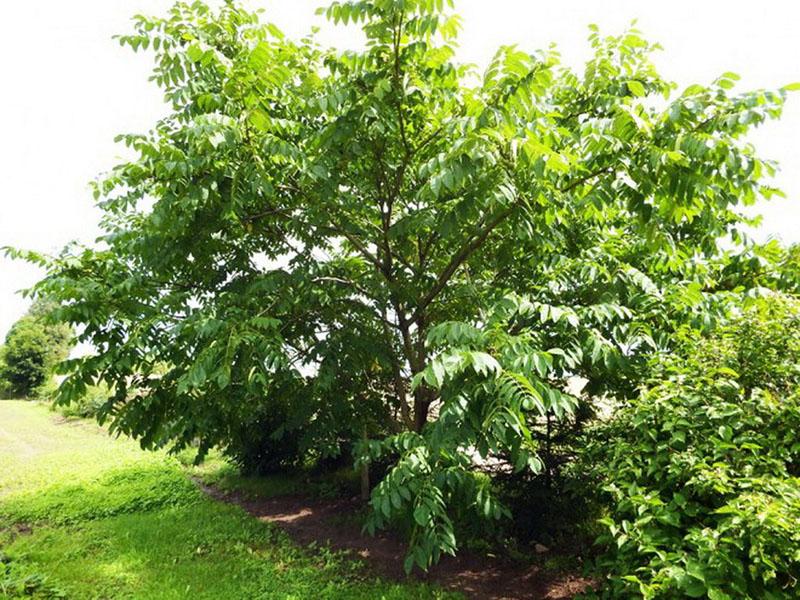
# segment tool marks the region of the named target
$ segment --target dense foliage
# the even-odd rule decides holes
[[[603,522],[607,527],[608,554],[602,565],[613,576],[610,596],[661,598],[707,597],[716,600],[739,598],[791,598],[800,592],[800,456],[800,302],[776,297],[756,304],[731,323],[703,340],[689,333],[678,356],[659,360],[658,381],[607,424],[591,433],[587,468],[599,471],[612,510]]]
[[[136,32],[119,38],[123,45],[155,51],[154,81],[163,89],[172,111],[148,133],[119,136],[137,154],[95,184],[105,232],[97,248],[70,246],[56,258],[26,254],[49,269],[36,291],[61,300],[60,317],[78,327],[97,353],[69,363],[59,401],[69,402],[100,381],[112,391],[99,416],[148,447],[199,445],[199,457],[217,444],[250,471],[292,466],[351,451],[366,465],[379,461],[390,468],[373,492],[373,527],[402,519],[411,524],[412,546],[406,565],[424,567],[457,547],[453,517],[497,519],[505,514],[485,470],[552,470],[552,441],[591,416],[596,397],[631,398],[649,371],[653,352],[669,351],[680,328],[710,326],[753,285],[732,264],[747,251],[740,208],[776,192],[767,184],[775,165],[758,158],[743,137],[753,126],[779,116],[786,90],[734,93],[735,74],[677,92],[649,62],[654,47],[633,29],[609,38],[591,30],[592,57],[580,73],[563,66],[554,50],[532,53],[503,46],[483,75],[453,61],[459,18],[448,13],[443,0],[363,0],[333,3],[325,12],[333,22],[360,23],[367,40],[362,52],[321,49],[311,37],[296,42],[231,3],[214,12],[201,3],[177,4],[165,18],[136,17]],[[585,383],[581,395],[567,385],[579,379]]]
[[[70,327],[62,323],[52,323],[47,320],[54,307],[52,303],[38,300],[31,308],[28,313],[15,323],[7,333],[4,346],[0,350],[0,379],[8,394],[23,397],[33,396],[52,376],[54,367],[68,356],[72,335]]]

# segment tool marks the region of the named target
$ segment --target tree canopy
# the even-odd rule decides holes
[[[768,183],[777,166],[758,157],[745,136],[753,127],[779,115],[787,90],[736,92],[734,73],[681,91],[657,73],[649,57],[657,48],[633,28],[611,37],[590,29],[591,58],[580,72],[563,65],[555,48],[533,53],[513,46],[501,47],[483,74],[454,59],[460,20],[444,0],[361,0],[332,3],[324,12],[335,23],[359,23],[368,39],[363,51],[345,52],[320,47],[312,36],[296,41],[233,3],[214,11],[202,3],[178,4],[163,18],[136,16],[134,33],[118,37],[122,45],[155,53],[153,81],[163,89],[171,111],[148,132],[118,136],[137,156],[100,178],[94,186],[105,232],[95,247],[69,246],[59,257],[26,256],[47,266],[48,274],[35,291],[61,300],[60,317],[77,327],[96,353],[69,362],[60,400],[67,403],[99,379],[114,392],[100,413],[114,429],[139,438],[146,447],[222,447],[252,468],[355,451],[361,461],[390,460],[390,470],[373,492],[375,527],[406,514],[415,527],[408,565],[426,566],[457,547],[451,520],[456,510],[491,519],[504,515],[479,467],[493,461],[518,469],[541,470],[551,425],[579,420],[596,397],[631,397],[647,372],[651,354],[670,349],[677,328],[710,326],[742,294],[756,294],[766,275],[748,278],[733,263],[760,249],[748,246],[743,208],[777,193]],[[581,392],[568,392],[576,378],[586,383]],[[292,441],[292,456],[279,455]]]
[[[52,376],[54,367],[61,361],[67,358],[72,337],[71,329],[63,324],[49,322],[48,318],[55,307],[53,302],[39,300],[33,304],[27,314],[17,321],[7,333],[4,346],[0,350],[0,384],[4,384],[9,393],[25,397],[33,395]]]

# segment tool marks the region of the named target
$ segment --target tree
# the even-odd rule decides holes
[[[25,254],[50,270],[36,290],[61,299],[60,317],[82,328],[80,340],[93,344],[97,353],[71,362],[60,400],[67,402],[99,379],[115,392],[102,411],[114,429],[138,437],[146,447],[183,447],[199,439],[201,455],[217,444],[244,462],[262,455],[247,450],[291,438],[307,456],[327,456],[358,445],[362,462],[387,455],[395,466],[373,492],[374,526],[402,515],[414,524],[412,563],[424,566],[456,547],[451,517],[458,510],[496,519],[504,513],[477,467],[491,457],[521,468],[539,469],[551,428],[596,394],[632,395],[651,352],[669,346],[669,334],[680,324],[709,322],[738,291],[717,287],[718,242],[724,235],[742,244],[740,207],[775,193],[762,180],[776,167],[758,158],[742,136],[753,127],[780,114],[786,90],[732,93],[737,76],[728,72],[709,86],[693,85],[679,94],[654,69],[648,57],[655,48],[634,29],[608,38],[591,29],[593,56],[581,74],[562,66],[555,50],[533,54],[503,46],[482,77],[452,59],[460,19],[443,10],[443,0],[364,0],[332,3],[325,13],[333,22],[360,22],[368,41],[360,53],[322,49],[310,37],[296,42],[231,3],[214,12],[201,3],[177,4],[165,18],[136,17],[136,32],[118,38],[123,45],[156,52],[154,78],[173,108],[149,133],[118,137],[139,155],[96,182],[105,231],[100,248],[69,247],[57,258]],[[565,393],[564,382],[577,375],[589,380],[582,400]]]
[[[39,301],[34,303],[28,313],[15,323],[8,332],[2,349],[3,359],[0,368],[0,376],[6,383],[10,392],[15,395],[30,396],[47,381],[55,365],[68,356],[71,333],[69,327],[62,324],[49,324],[46,317],[53,308],[52,302]]]

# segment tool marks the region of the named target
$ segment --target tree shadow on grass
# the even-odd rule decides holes
[[[315,599],[366,598],[408,599],[446,597],[441,593],[425,585],[388,582],[366,577],[359,565],[326,548],[305,549],[295,545],[281,529],[254,519],[240,508],[205,497],[177,466],[149,464],[111,471],[89,482],[55,485],[35,494],[18,494],[0,501],[0,518],[6,523],[34,522],[33,528],[2,542],[3,550],[21,572],[43,574],[54,589],[62,590],[68,598],[204,599],[279,598]]]

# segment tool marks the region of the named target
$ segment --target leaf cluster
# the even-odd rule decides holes
[[[743,598],[794,598],[800,575],[800,537],[796,525],[800,516],[800,446],[795,435],[800,425],[800,313],[797,301],[776,296],[759,302],[728,325],[704,338],[690,335],[679,355],[662,359],[659,378],[626,409],[592,432],[593,439],[584,457],[602,483],[604,496],[611,510],[601,522],[607,530],[600,540],[607,549],[600,567],[611,574],[608,596],[632,595],[650,598],[708,597],[720,599]]]

